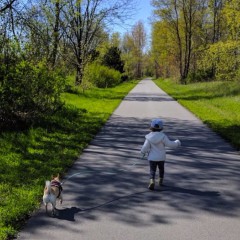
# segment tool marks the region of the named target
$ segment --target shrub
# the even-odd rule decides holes
[[[125,73],[123,73],[121,77],[121,81],[124,82],[128,80],[129,78],[127,74]]]
[[[84,80],[83,81],[91,82],[96,86],[100,88],[104,88],[111,87],[115,86],[120,83],[121,79],[121,73],[118,71],[105,66],[100,65],[95,63],[88,65],[85,70],[84,76]]]
[[[200,69],[194,72],[190,72],[188,75],[187,79],[187,83],[202,82],[209,81],[207,80],[212,80],[213,78],[213,73],[212,69],[208,68],[210,69],[202,70],[204,69]]]
[[[203,69],[208,69],[214,66],[216,80],[234,80],[239,78],[239,70],[240,58],[239,49],[240,51],[239,45],[239,41],[235,41],[227,40],[229,41],[222,42],[220,41],[209,46],[202,54],[202,58],[200,62],[199,61],[200,65]]]
[[[122,59],[121,58],[121,50],[117,47],[116,47],[113,46],[109,48],[106,53],[103,57],[103,59],[102,64],[106,66],[116,70],[123,74],[124,70],[124,63]]]
[[[55,110],[59,106],[60,102],[60,94],[64,88],[64,78],[59,72],[50,70],[47,68],[45,63],[41,63],[34,65],[25,61],[19,63],[10,67],[9,71],[5,75],[1,84],[0,89],[0,121],[6,123],[10,121],[17,120],[22,120],[24,121],[31,120],[37,117],[41,114],[49,113]]]

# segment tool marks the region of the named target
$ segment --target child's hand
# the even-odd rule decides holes
[[[175,142],[177,142],[178,146],[181,146],[181,144],[180,140],[176,140]]]

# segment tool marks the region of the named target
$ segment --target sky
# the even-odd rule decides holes
[[[153,8],[150,3],[152,1],[150,0],[138,0],[138,6],[136,6],[136,13],[133,17],[133,18],[132,22],[135,23],[139,21],[140,19],[143,22],[145,27],[148,34],[150,34],[151,30],[150,22],[150,18],[152,14]]]
[[[132,24],[133,22],[134,24],[139,21],[139,20],[143,22],[147,35],[147,42],[146,51],[149,46],[150,46],[151,32],[151,28],[150,19],[152,14],[153,8],[150,3],[152,1],[150,0],[138,0],[138,5],[136,9],[136,15],[133,16]]]
[[[147,35],[148,41],[149,41],[151,33],[151,31],[150,18],[152,14],[153,8],[150,3],[152,1],[150,0],[137,0],[137,5],[133,15],[132,15],[131,19],[125,21],[123,25],[121,26],[114,27],[114,31],[121,32],[119,33],[123,34],[129,31],[130,32],[133,25],[135,25],[138,21],[142,21],[144,25]]]

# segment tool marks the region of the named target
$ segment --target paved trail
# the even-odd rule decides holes
[[[58,216],[54,218],[46,216],[43,208],[30,219],[25,227],[20,233],[18,240],[77,240],[175,240],[240,240],[240,155],[227,143],[209,129],[193,115],[156,86],[150,79],[144,79],[126,97],[100,132],[81,156],[69,173],[67,177],[79,172],[64,183],[64,201],[58,212]],[[151,191],[147,190],[148,180],[148,161],[140,159],[139,151],[144,141],[144,136],[148,133],[148,129],[151,118],[161,117],[165,123],[165,131],[172,140],[179,138],[182,143],[182,147],[178,149],[168,149],[165,177],[165,187]]]

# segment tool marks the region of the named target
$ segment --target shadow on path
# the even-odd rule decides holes
[[[64,200],[63,209],[59,210],[57,218],[71,222],[77,222],[79,228],[85,220],[100,221],[105,217],[110,221],[120,222],[130,226],[145,227],[155,224],[171,224],[177,219],[193,219],[201,213],[224,217],[239,218],[240,212],[240,180],[239,176],[240,168],[240,158],[238,153],[227,143],[198,120],[182,120],[175,117],[164,117],[164,131],[172,141],[177,138],[183,143],[180,149],[167,149],[167,156],[164,182],[165,186],[161,188],[157,187],[155,191],[148,191],[149,172],[148,161],[140,159],[140,150],[144,140],[144,136],[149,133],[150,118],[130,117],[124,117],[114,114],[76,162],[68,174],[69,176],[76,174],[64,182]],[[174,101],[167,97],[159,95],[130,94],[125,100],[130,101]],[[59,226],[59,221],[54,221],[50,218],[40,215],[36,219],[36,225],[42,228],[51,224],[54,228]],[[62,228],[67,230],[71,229],[71,225],[62,224]],[[160,114],[155,116],[163,118]],[[32,232],[37,231],[33,227]]]

